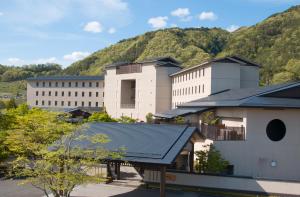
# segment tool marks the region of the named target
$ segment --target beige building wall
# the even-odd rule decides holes
[[[254,66],[246,66],[241,64],[235,63],[223,63],[215,62],[215,63],[199,65],[200,66],[195,66],[172,75],[172,108],[176,108],[180,104],[199,99],[207,96],[214,93],[228,89],[246,88],[259,86],[259,68]]]
[[[118,118],[122,116],[128,116],[142,121],[146,120],[145,116],[149,113],[160,113],[169,110],[171,106],[171,79],[168,75],[179,70],[179,67],[171,67],[157,66],[153,63],[142,64],[142,72],[140,73],[116,74],[116,67],[107,68],[105,78],[105,106],[108,113],[115,118]],[[135,107],[127,107],[121,106],[121,84],[122,80],[136,80],[136,90]]]
[[[104,81],[102,80],[97,81],[93,80],[89,81],[90,80],[81,81],[83,80],[74,81],[76,80],[60,80],[56,81],[52,80],[47,81],[39,80],[31,80],[27,82],[27,104],[32,107],[53,108],[64,108],[87,107],[103,107],[104,97]],[[78,83],[78,87],[74,87],[76,82]],[[92,83],[92,87],[89,87],[89,83]],[[99,87],[96,87],[96,83],[99,83]],[[56,87],[56,82],[58,83],[58,87]],[[69,87],[69,82],[71,83],[71,87]],[[45,83],[45,87],[43,87],[43,83]],[[62,83],[65,83],[63,88]],[[85,84],[83,88],[83,81]],[[77,97],[75,94],[77,91]],[[51,86],[48,84],[51,83]],[[54,103],[57,102],[57,105]],[[37,83],[39,84],[37,87]]]
[[[300,136],[299,127],[300,129],[299,113],[299,109],[286,109],[282,110],[276,109],[236,109],[230,108],[226,109],[221,109],[217,111],[217,114],[222,117],[241,118],[246,129],[246,141],[213,141],[214,144],[224,157],[234,165],[234,175],[248,176],[258,178],[292,180],[300,181],[300,171],[298,167],[300,164],[300,153],[299,149],[300,145]],[[274,142],[269,139],[266,133],[266,128],[269,122],[274,119],[280,119],[285,123],[286,129],[286,136],[280,141]],[[232,122],[230,126],[234,126],[242,122]]]

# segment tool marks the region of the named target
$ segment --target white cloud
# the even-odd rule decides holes
[[[203,12],[200,14],[199,15],[199,19],[202,20],[208,20],[212,21],[217,19],[218,18],[216,14],[214,12],[208,11],[210,12]]]
[[[226,31],[233,32],[240,28],[240,26],[235,25],[231,25],[225,29],[228,30]]]
[[[0,16],[3,16],[5,14],[2,12],[0,12]]]
[[[116,29],[112,27],[113,28],[109,28],[108,31],[109,34],[114,34],[116,31]]]
[[[149,19],[148,22],[152,27],[156,29],[163,28],[167,26],[167,22],[168,18],[167,16],[160,16],[158,17],[154,17]]]
[[[64,60],[71,61],[77,61],[82,59],[88,56],[89,55],[91,54],[88,52],[75,51],[70,54],[69,54],[63,56]]]
[[[178,18],[183,18],[190,15],[190,12],[188,8],[179,8],[177,9],[172,11],[171,14],[173,16],[180,17]]]
[[[84,27],[84,31],[95,33],[99,33],[103,31],[103,27],[102,26],[99,22],[95,21],[90,21],[92,22],[88,22]]]
[[[48,58],[42,58],[34,60],[33,62],[37,64],[52,63],[56,63],[58,61],[56,57],[50,57]]]
[[[169,26],[173,27],[178,27],[178,25],[174,23]]]
[[[7,61],[10,63],[8,64],[14,65],[18,65],[22,63],[23,62],[25,62],[23,60],[15,57],[10,57],[12,58],[8,58]]]

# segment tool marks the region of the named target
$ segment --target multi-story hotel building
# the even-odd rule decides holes
[[[172,109],[179,105],[187,102],[205,97],[214,93],[229,89],[246,88],[259,86],[259,65],[253,63],[240,58],[235,56],[230,56],[232,57],[228,57],[217,59],[184,69],[170,75],[172,79]]]
[[[172,58],[168,57],[161,58],[157,58],[137,63],[119,63],[110,65],[106,67],[105,82],[105,107],[108,113],[114,117],[127,116],[145,121],[147,113],[161,113],[170,109],[171,109],[171,79],[169,75],[178,71],[181,70],[180,64]]]
[[[104,76],[47,76],[45,77],[39,77],[31,78],[27,79],[27,101],[28,105],[33,107],[50,108],[64,108],[89,107],[103,107],[104,103]]]

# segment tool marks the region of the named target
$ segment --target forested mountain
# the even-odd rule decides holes
[[[298,79],[300,75],[300,6],[294,6],[286,11],[273,15],[261,22],[253,26],[241,28],[234,33],[230,33],[219,28],[186,28],[188,29],[173,28],[149,32],[129,39],[122,40],[115,44],[102,50],[97,51],[86,58],[73,64],[64,70],[64,74],[80,74],[87,75],[100,74],[103,70],[104,66],[108,64],[120,61],[138,61],[146,58],[158,56],[172,56],[181,62],[185,66],[190,66],[202,62],[203,60],[233,54],[252,60],[262,65],[261,78],[263,84],[274,82],[279,82]]]

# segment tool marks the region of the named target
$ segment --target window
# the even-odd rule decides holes
[[[48,106],[51,106],[51,101],[48,101]]]
[[[37,107],[38,104],[38,100],[36,100],[35,104]]]
[[[195,86],[195,95],[197,92],[197,86]]]
[[[55,96],[58,96],[58,92],[56,90],[55,92]]]
[[[203,76],[205,76],[205,68],[203,68]]]
[[[71,106],[71,101],[68,101],[68,106]]]
[[[48,94],[48,96],[51,96],[51,91],[49,91]]]
[[[42,96],[45,96],[45,92],[43,90],[42,92]]]
[[[84,107],[84,101],[82,101],[81,106]]]
[[[75,87],[78,87],[78,82],[75,82]]]
[[[64,106],[64,101],[61,101],[61,106]]]
[[[278,119],[274,119],[269,122],[267,126],[266,131],[268,138],[273,141],[279,141],[283,139],[286,133],[286,127],[283,121],[282,121]]]
[[[39,82],[36,82],[36,87],[39,87]]]
[[[71,81],[70,83],[69,81],[69,87],[73,86],[72,85]]]
[[[82,91],[82,97],[86,96],[85,95],[84,91],[83,93]]]
[[[104,96],[104,91],[103,93],[103,98]]]
[[[42,83],[43,87],[45,87],[45,82]]]
[[[197,92],[201,93],[201,85],[199,85],[199,91]]]
[[[64,95],[64,91],[63,90],[61,94],[63,98]]]
[[[201,76],[201,70],[199,70],[199,79]]]
[[[192,86],[191,93],[192,95],[193,93],[193,88]]]
[[[55,87],[58,87],[58,82],[55,82]]]
[[[62,81],[62,87],[66,86],[65,85],[64,81],[63,83]]]
[[[98,102],[95,102],[95,106],[98,107]]]
[[[91,97],[92,96],[92,92],[89,92],[89,97]]]
[[[85,87],[85,82],[82,82],[82,87]]]
[[[88,107],[91,107],[91,103],[90,100],[88,105],[90,106]]]
[[[69,98],[71,95],[71,91],[69,91],[68,94]]]
[[[42,102],[42,106],[44,106],[44,99]]]
[[[89,87],[92,87],[92,82],[89,82]]]
[[[75,106],[77,106],[77,101],[75,101]]]
[[[99,82],[96,82],[96,87],[99,87]]]
[[[40,95],[39,94],[38,90],[37,92],[36,90],[36,96]]]
[[[56,107],[58,102],[56,101],[55,101],[55,105]]]
[[[51,82],[48,83],[49,87],[51,87],[52,86]]]
[[[99,92],[96,92],[96,97],[98,97],[99,96]]]
[[[75,97],[77,97],[78,96],[78,92],[75,92]]]
[[[204,94],[205,89],[204,88],[204,83],[202,86],[202,91]]]

